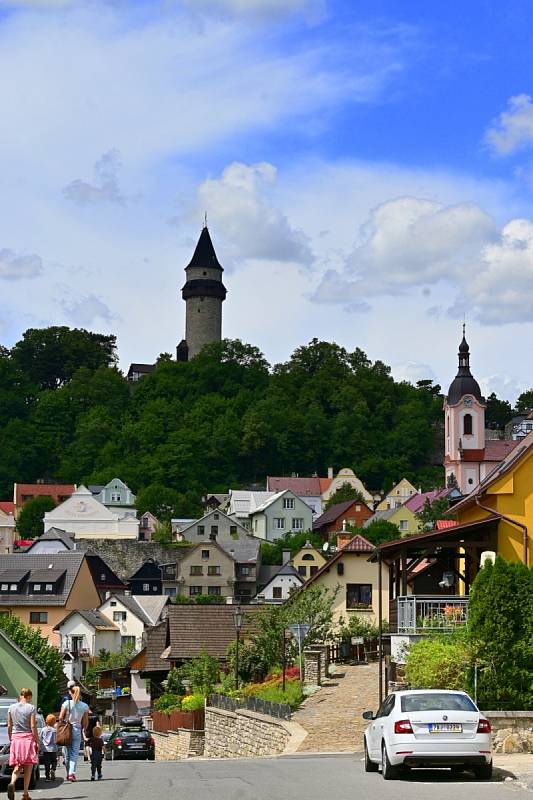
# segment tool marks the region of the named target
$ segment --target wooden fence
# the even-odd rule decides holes
[[[205,713],[204,709],[187,712],[177,710],[167,714],[153,710],[152,714],[153,726],[153,730],[157,732],[164,733],[168,731],[175,731],[179,728],[193,730],[203,730],[205,722]]]

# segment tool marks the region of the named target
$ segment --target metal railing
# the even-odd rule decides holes
[[[289,705],[285,704],[279,704],[256,697],[232,698],[223,695],[213,694],[209,699],[208,705],[228,711],[236,711],[239,709],[243,709],[270,716],[281,719],[290,720],[291,716],[291,709]]]
[[[397,633],[411,633],[452,632],[467,622],[468,616],[468,598],[459,596],[427,596],[413,595],[396,598],[397,610]]]

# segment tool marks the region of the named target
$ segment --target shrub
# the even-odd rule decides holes
[[[217,659],[210,656],[204,650],[200,655],[187,662],[179,671],[182,680],[188,680],[194,693],[200,693],[205,696],[210,695],[219,679],[220,668]]]
[[[204,695],[197,693],[183,697],[181,704],[181,710],[190,712],[198,710],[203,709],[205,704],[205,699]]]
[[[281,680],[281,678],[259,684],[252,684],[244,688],[244,694],[247,696],[254,696],[274,703],[283,704],[288,704],[293,709],[298,708],[303,699],[303,692],[299,681],[291,680],[286,680],[286,685],[285,692],[283,692]]]
[[[470,660],[470,655],[466,637],[460,634],[444,634],[431,637],[424,637],[409,647],[405,670],[406,679],[413,688],[464,690],[468,683]]]
[[[154,706],[155,710],[165,714],[171,714],[173,711],[180,710],[181,706],[181,699],[177,695],[170,692],[165,692],[155,701]]]

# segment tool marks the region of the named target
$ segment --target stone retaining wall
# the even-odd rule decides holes
[[[533,753],[533,711],[485,711],[484,713],[491,723],[493,731],[493,745],[495,753]]]
[[[234,712],[207,706],[205,721],[205,756],[215,758],[252,757],[278,755],[284,752],[294,752],[306,735],[305,731],[296,723],[282,720],[243,709],[238,709]]]
[[[186,758],[193,756],[201,756],[204,752],[204,747],[205,735],[204,731],[184,729],[181,728],[176,731],[168,731],[167,733],[155,732],[151,732],[155,742],[155,749],[156,761],[176,760]]]

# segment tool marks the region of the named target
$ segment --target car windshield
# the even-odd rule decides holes
[[[7,726],[7,720],[8,710],[9,706],[0,706],[0,726]]]
[[[135,729],[129,728],[120,732],[120,736],[125,739],[135,737],[148,738],[149,736],[148,731],[141,729]]]
[[[418,694],[403,695],[401,698],[401,708],[402,712],[434,711],[477,711],[476,707],[467,695],[450,693],[422,693]]]

